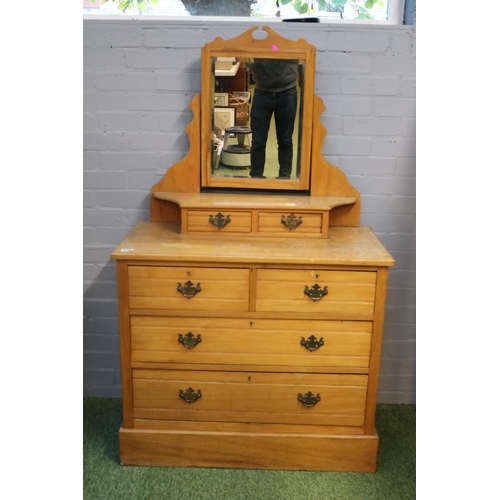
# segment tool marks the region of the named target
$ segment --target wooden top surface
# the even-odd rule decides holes
[[[257,263],[349,265],[393,266],[395,261],[368,226],[352,227],[331,227],[329,231],[329,239],[314,239],[267,237],[258,237],[250,238],[246,235],[216,234],[196,234],[180,233],[180,224],[174,223],[150,222],[144,221],[137,224],[112,254],[113,258],[119,260],[148,260],[186,262],[194,261],[213,263]]]
[[[357,198],[353,196],[338,197],[318,196],[314,197],[308,196],[264,195],[250,194],[222,194],[198,193],[154,192],[153,195],[155,199],[171,201],[177,204],[182,208],[232,209],[265,209],[285,211],[288,210],[329,210],[338,206],[351,204],[356,202]]]

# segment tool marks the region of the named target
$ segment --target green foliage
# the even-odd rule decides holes
[[[118,9],[124,12],[124,13],[129,9],[133,8],[135,4],[136,7],[137,6],[138,11],[143,13],[146,9],[149,3],[155,4],[160,0],[122,0],[118,6]]]
[[[358,12],[357,19],[373,19],[369,11],[371,9],[376,5],[382,7],[386,4],[381,0],[318,0],[317,3],[319,12],[342,12],[346,4],[350,5]],[[282,5],[286,5],[291,4],[296,11],[300,14],[306,14],[310,15],[316,12],[314,5],[308,0],[280,0]]]
[[[308,14],[310,10],[309,2],[305,0],[283,0],[280,2],[284,5],[291,3],[294,9],[300,14]]]
[[[192,15],[199,15],[216,16],[220,15],[231,16],[250,16],[252,6],[256,0],[181,0],[188,12]],[[318,12],[342,12],[346,4],[350,5],[358,12],[357,19],[374,19],[368,10],[377,5],[382,7],[385,5],[383,0],[317,0]],[[282,5],[292,5],[295,11],[301,15],[310,15],[316,13],[316,7],[312,4],[310,0],[279,0]],[[121,0],[118,8],[125,13],[128,10],[135,8],[141,13],[145,11],[150,3],[155,4],[160,0]]]

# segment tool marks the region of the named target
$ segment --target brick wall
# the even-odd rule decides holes
[[[115,265],[109,255],[137,221],[149,219],[149,190],[172,164],[184,157],[189,147],[185,128],[191,120],[190,101],[200,90],[200,48],[216,37],[233,38],[257,23],[251,22],[230,23],[221,21],[84,20],[83,56],[84,200],[83,220],[84,228],[84,396],[121,397]],[[323,99],[326,109],[321,119],[328,131],[323,151],[329,162],[340,167],[362,195],[361,224],[370,226],[396,259],[396,266],[390,270],[379,391],[379,403],[415,403],[415,180],[415,34],[412,26],[292,25],[277,23],[271,27],[289,39],[304,38],[317,47],[315,94]]]

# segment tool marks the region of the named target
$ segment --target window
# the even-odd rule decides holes
[[[311,17],[319,18],[320,22],[340,22],[344,21],[371,22],[390,24],[403,24],[405,0],[200,0],[83,0],[83,13],[85,18],[94,18],[98,16],[128,17],[144,16],[148,17],[157,16],[176,17],[180,16],[197,17],[211,17],[216,16],[228,19],[236,17],[245,17],[264,18],[268,21],[281,21],[285,19]],[[409,3],[415,6],[415,0],[410,0]]]

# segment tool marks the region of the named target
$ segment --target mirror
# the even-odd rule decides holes
[[[202,116],[201,131],[202,163],[202,187],[283,190],[308,190],[310,169],[315,48],[302,39],[295,42],[282,37],[268,27],[254,27],[235,39],[225,41],[219,38],[204,46],[202,52]]]
[[[301,137],[302,117],[303,88],[305,69],[305,61],[286,59],[243,58],[239,57],[225,58],[212,58],[213,89],[212,129],[213,151],[211,170],[211,176],[221,178],[233,177],[237,178],[270,179],[300,179],[300,159],[299,146]]]

